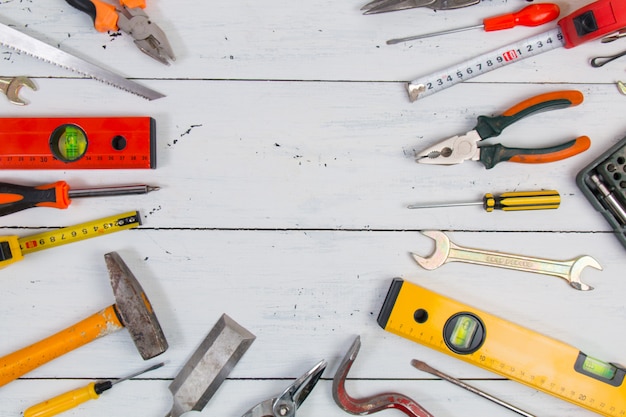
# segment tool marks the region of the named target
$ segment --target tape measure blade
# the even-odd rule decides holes
[[[19,244],[23,255],[67,244],[124,230],[137,227],[141,224],[140,214],[137,210],[76,225],[42,233],[24,237],[19,239]]]
[[[495,316],[400,279],[395,279],[392,283],[378,318],[378,322],[385,330],[508,378],[603,415],[614,417],[626,415],[626,384],[624,380],[626,372],[622,367],[590,358],[574,347]]]
[[[552,30],[497,49],[449,67],[421,77],[407,83],[407,91],[411,102],[431,95],[462,82],[529,57],[534,56],[564,46],[563,36],[560,29],[556,28]]]

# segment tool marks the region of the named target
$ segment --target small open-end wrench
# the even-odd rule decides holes
[[[570,286],[578,290],[585,291],[592,290],[592,287],[582,282],[580,278],[583,269],[588,266],[602,271],[601,265],[589,255],[580,256],[571,260],[559,261],[515,255],[499,252],[460,247],[450,241],[447,235],[440,231],[422,231],[423,234],[435,240],[435,252],[429,257],[423,257],[411,252],[411,255],[420,266],[428,270],[433,270],[449,262],[457,261],[480,265],[493,266],[504,268],[544,274],[562,278],[569,282]]]
[[[361,346],[360,337],[357,336],[342,361],[337,370],[333,380],[332,394],[337,405],[346,412],[355,415],[367,415],[388,409],[394,408],[399,410],[410,417],[432,417],[434,416],[423,408],[416,402],[410,398],[402,394],[396,393],[388,393],[380,394],[358,399],[350,397],[345,390],[345,380]]]
[[[0,91],[5,94],[11,103],[17,105],[25,105],[29,102],[24,100],[19,97],[19,93],[22,87],[26,86],[35,91],[37,90],[37,86],[35,84],[30,78],[23,76],[19,76],[15,77],[0,77]]]

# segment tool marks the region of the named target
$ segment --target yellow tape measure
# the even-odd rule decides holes
[[[586,355],[574,347],[443,296],[396,277],[392,283],[378,318],[379,325],[385,330],[501,375],[547,393],[605,416],[626,417],[626,387],[624,383],[626,368],[616,364],[604,362]]]
[[[17,236],[0,236],[0,269],[18,261],[22,260],[24,255],[34,252],[46,249],[119,231],[137,227],[141,224],[140,215],[138,211],[133,211],[88,222],[60,229],[24,237],[20,238]]]

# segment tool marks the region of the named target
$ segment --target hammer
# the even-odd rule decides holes
[[[150,303],[141,286],[119,255],[115,252],[104,254],[116,303],[68,328],[34,344],[0,358],[0,387],[48,362],[66,353],[101,337],[123,328],[127,328],[139,352],[144,360],[150,359],[166,351],[168,344]]]

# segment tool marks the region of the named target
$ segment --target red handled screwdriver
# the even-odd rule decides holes
[[[439,32],[413,36],[388,40],[386,44],[395,44],[403,42],[459,32],[469,30],[482,28],[486,31],[494,31],[513,28],[520,25],[532,27],[541,25],[557,19],[560,13],[560,9],[558,5],[553,3],[543,3],[541,4],[534,4],[526,7],[516,12],[492,17],[484,19],[482,24],[455,29],[447,30]]]
[[[71,203],[71,198],[126,195],[131,194],[144,194],[149,192],[158,190],[159,187],[144,185],[134,185],[71,190],[68,184],[64,181],[57,182],[38,186],[26,186],[0,182],[0,216],[6,215],[30,208],[35,207],[49,207],[62,209],[66,209]]]

